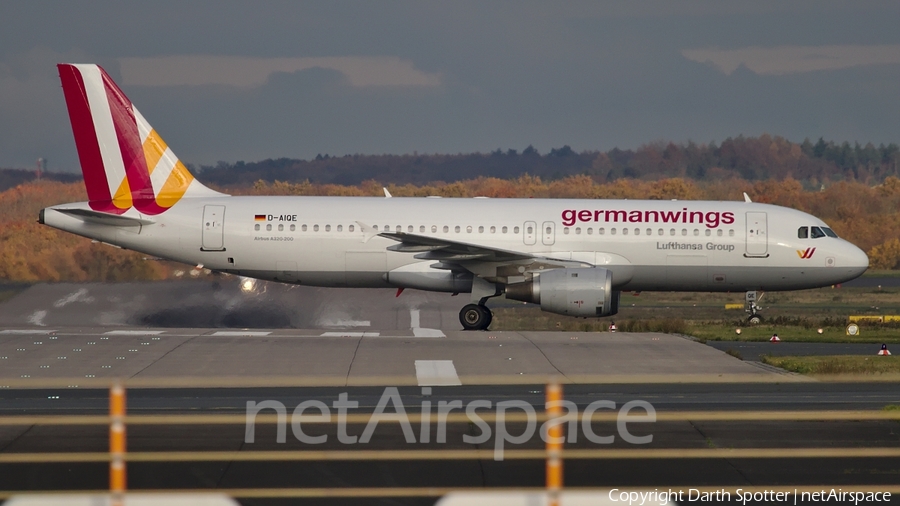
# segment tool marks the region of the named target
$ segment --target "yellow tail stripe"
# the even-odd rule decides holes
[[[115,193],[112,199],[113,205],[119,209],[127,209],[131,208],[133,203],[130,187],[127,178],[124,178]]]
[[[143,149],[149,175],[153,172],[168,147],[155,130],[151,130],[143,144]]]
[[[159,206],[166,208],[170,208],[182,198],[194,178],[180,160],[178,161],[166,181],[156,198],[156,201]]]

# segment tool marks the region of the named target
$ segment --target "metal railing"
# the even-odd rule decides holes
[[[0,453],[0,464],[92,463],[109,462],[109,490],[56,490],[53,494],[109,493],[114,504],[120,504],[127,489],[126,463],[232,461],[236,462],[319,461],[400,461],[489,460],[495,457],[492,449],[216,451],[127,452],[126,427],[130,425],[244,425],[248,416],[232,414],[161,414],[127,415],[124,383],[115,381],[110,389],[109,415],[0,415],[0,426],[43,425],[72,426],[109,425],[109,452],[78,452]],[[237,498],[317,498],[438,497],[454,491],[508,492],[515,491],[546,492],[549,504],[558,506],[564,480],[564,460],[711,459],[900,458],[900,447],[736,448],[680,448],[632,449],[628,448],[564,449],[564,424],[573,420],[583,421],[583,412],[562,415],[563,385],[554,379],[545,386],[545,411],[529,418],[526,413],[503,413],[504,422],[554,421],[549,427],[545,449],[506,449],[502,458],[510,460],[546,460],[546,487],[427,487],[255,488],[214,489]],[[656,413],[656,422],[699,421],[824,421],[900,420],[900,410],[883,411],[865,410],[792,410],[788,411],[677,411]],[[192,388],[207,386],[341,386],[326,378],[256,378],[228,378],[186,383]],[[815,486],[740,486],[743,491],[779,491],[792,493],[815,492],[835,486],[824,484]],[[128,380],[128,386],[151,387],[185,386],[181,379]],[[294,418],[308,424],[334,424],[339,418],[335,415],[299,415]],[[372,378],[364,386],[409,383],[409,378],[387,378]],[[590,422],[615,422],[619,414],[612,412],[592,412]],[[255,424],[277,424],[284,420],[277,415],[255,414]],[[348,424],[364,424],[370,420],[370,414],[347,414],[342,418]],[[734,491],[739,487],[719,486],[686,486],[701,492]],[[446,423],[464,423],[471,420],[465,413],[446,413]],[[56,380],[20,382],[34,388],[35,383],[72,386],[71,382]],[[682,383],[709,382],[710,376],[699,376],[679,377]],[[876,485],[879,491],[900,494],[899,485]],[[36,492],[7,490],[0,492],[0,499]],[[873,486],[840,485],[847,492],[872,490]],[[419,422],[429,414],[407,413],[404,417],[411,422]],[[479,417],[486,422],[496,422],[500,417],[493,413],[480,413]],[[176,489],[179,494],[208,493],[211,489]],[[109,380],[95,380],[89,384],[109,386]],[[841,377],[840,382],[860,381],[858,377]],[[645,383],[658,382],[659,377],[643,378]],[[599,383],[609,376],[592,376]],[[581,487],[570,487],[565,490],[589,490]],[[769,382],[756,375],[751,380]],[[158,490],[136,490],[140,492],[162,492]]]

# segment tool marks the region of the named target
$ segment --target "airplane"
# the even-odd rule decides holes
[[[807,213],[785,207],[745,201],[698,201],[450,198],[393,198],[385,189],[385,197],[230,196],[204,186],[188,170],[104,70],[95,64],[58,64],[58,68],[89,200],[41,209],[38,223],[120,247],[245,278],[327,287],[392,288],[471,294],[459,317],[464,330],[486,330],[493,320],[486,301],[496,297],[536,304],[544,311],[578,317],[603,317],[617,314],[621,291],[747,292],[751,324],[761,322],[754,292],[808,289],[838,284],[859,277],[869,266],[865,252],[837,235],[823,221]]]

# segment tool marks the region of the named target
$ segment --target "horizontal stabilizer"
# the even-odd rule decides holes
[[[136,226],[149,225],[156,222],[146,219],[136,218],[84,209],[80,209],[52,208],[54,210],[67,215],[72,216],[86,222],[112,226]]]

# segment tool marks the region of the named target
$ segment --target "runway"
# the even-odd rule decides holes
[[[122,329],[61,327],[41,328],[0,328],[0,387],[28,386],[29,381],[53,378],[120,379],[248,377],[314,377],[333,385],[365,384],[368,378],[390,378],[411,385],[484,384],[484,377],[510,378],[521,383],[542,383],[555,375],[573,383],[587,376],[721,375],[764,376],[776,373],[736,359],[720,351],[680,336],[648,333],[503,332],[423,331],[373,330],[364,331],[201,329],[133,328]]]

